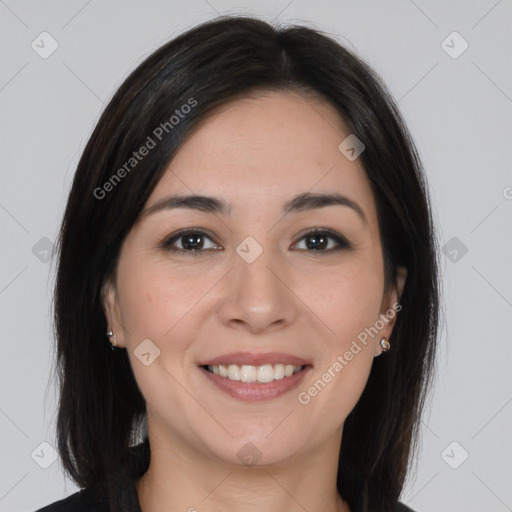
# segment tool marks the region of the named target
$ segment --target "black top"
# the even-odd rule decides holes
[[[124,481],[117,490],[117,500],[119,504],[118,509],[123,512],[142,512],[139,503],[135,483],[145,472],[149,465],[149,458],[150,454],[149,450],[148,437],[144,442],[136,446],[130,448],[129,467],[125,468],[120,471],[120,482]],[[79,491],[61,500],[54,502],[34,512],[103,512],[103,508],[96,487],[93,486]],[[402,503],[398,502],[395,505],[394,512],[415,512]]]

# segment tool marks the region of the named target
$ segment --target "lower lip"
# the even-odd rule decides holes
[[[202,367],[199,368],[211,382],[221,390],[233,397],[243,401],[259,401],[273,399],[286,393],[297,387],[312,367],[309,364],[300,371],[291,376],[265,383],[254,382],[250,383],[244,383],[240,381],[236,381],[212,373]]]

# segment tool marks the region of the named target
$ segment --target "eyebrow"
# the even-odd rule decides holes
[[[223,200],[213,197],[198,195],[171,195],[162,199],[144,211],[142,215],[147,216],[163,210],[181,208],[197,210],[202,212],[226,215],[230,215],[232,210],[232,205],[227,204]],[[361,207],[353,200],[343,195],[336,193],[327,194],[313,193],[307,192],[293,197],[284,204],[282,212],[284,214],[307,211],[335,205],[348,207],[357,213],[364,223],[368,223],[367,219]]]

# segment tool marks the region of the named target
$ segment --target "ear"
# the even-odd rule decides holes
[[[117,289],[115,283],[113,283],[111,279],[107,279],[102,287],[102,305],[106,320],[107,326],[107,330],[110,329],[116,334],[116,343],[117,347],[125,348],[124,333],[120,319]]]
[[[399,266],[396,273],[396,281],[384,294],[381,306],[380,318],[385,325],[379,333],[378,338],[375,342],[375,356],[382,354],[382,348],[380,342],[382,338],[390,338],[395,324],[397,316],[402,308],[399,302],[404,288],[407,276],[407,267]]]

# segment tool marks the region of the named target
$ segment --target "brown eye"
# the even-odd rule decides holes
[[[213,247],[207,247],[205,243],[205,239],[212,240],[204,231],[196,229],[188,229],[175,234],[165,240],[162,244],[162,248],[175,252],[186,252],[194,254],[200,252],[204,252],[203,250],[219,248],[213,242]]]
[[[186,229],[174,234],[167,238],[161,243],[161,247],[168,251],[186,253],[197,255],[208,250],[220,250],[221,248],[215,244],[209,234],[200,229]],[[305,248],[299,249],[318,254],[330,253],[344,249],[350,249],[351,247],[348,241],[342,236],[337,233],[330,230],[317,229],[304,234],[294,246],[295,249],[301,241],[305,240]],[[208,247],[206,240],[212,242],[212,246]]]
[[[305,246],[307,251],[310,252],[327,253],[344,249],[349,249],[350,245],[344,237],[330,230],[313,230],[302,236],[299,241],[305,240]],[[334,248],[331,244],[329,248],[330,241],[334,241]]]

